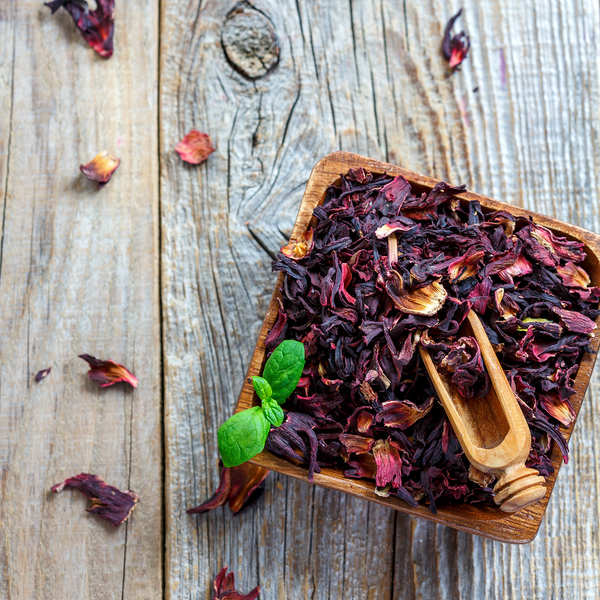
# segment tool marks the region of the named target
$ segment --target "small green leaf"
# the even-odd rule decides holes
[[[282,423],[284,419],[284,415],[283,410],[279,404],[275,400],[271,398],[272,399],[263,400],[262,404],[262,408],[264,413],[265,418],[275,427],[279,427]]]
[[[262,408],[257,406],[235,414],[221,425],[218,431],[218,448],[225,467],[235,467],[247,461],[262,451],[264,447],[270,428],[269,422],[265,417]]]
[[[270,385],[268,381],[262,377],[257,376],[253,376],[252,379],[253,386],[259,398],[263,401],[270,399],[272,395],[272,390]]]
[[[282,404],[293,392],[297,386],[303,370],[305,362],[305,356],[304,347],[301,342],[294,340],[284,340],[273,352],[266,362],[263,373],[263,377],[268,381],[272,389],[272,396],[278,403]]]

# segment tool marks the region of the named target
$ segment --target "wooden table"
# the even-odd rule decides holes
[[[192,518],[184,512],[211,494],[217,482],[216,429],[234,405],[274,281],[269,261],[288,235],[312,164],[335,148],[359,152],[460,184],[497,198],[600,232],[599,5],[591,0],[543,2],[465,0],[462,23],[471,35],[472,51],[461,71],[450,76],[438,50],[444,25],[459,3],[371,0],[253,0],[271,20],[281,44],[280,64],[268,75],[253,82],[231,68],[220,46],[221,28],[234,0],[117,0],[115,56],[105,62],[85,46],[66,13],[51,17],[39,0],[5,0],[0,3],[0,326],[0,597],[10,599],[207,599],[214,574],[224,565],[231,566],[244,593],[260,582],[262,599],[594,598],[600,588],[600,503],[600,419],[598,377],[594,379],[571,444],[571,461],[562,471],[540,533],[530,546],[507,546],[412,519],[366,502],[273,475],[267,480],[266,493],[254,507],[234,518],[225,509]],[[82,470],[97,473],[116,486],[135,489],[142,499],[130,522],[116,530],[84,512],[85,500],[75,493],[49,497],[49,486]],[[85,378],[86,366],[76,355],[84,352],[126,363],[141,380],[138,390],[98,390]],[[200,167],[185,166],[173,151],[174,144],[192,127],[209,132],[218,150]],[[100,190],[78,176],[78,166],[106,148],[123,159],[113,181]],[[35,372],[50,365],[54,370],[42,384],[32,383]]]

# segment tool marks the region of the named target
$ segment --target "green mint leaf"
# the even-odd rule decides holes
[[[265,417],[262,408],[258,406],[236,413],[218,428],[218,449],[225,467],[235,467],[247,461],[262,451],[264,447],[270,428],[269,422]]]
[[[272,395],[272,390],[270,385],[268,381],[262,377],[257,376],[253,376],[252,379],[253,386],[257,394],[261,401],[269,400]]]
[[[273,352],[266,362],[263,373],[263,377],[268,381],[272,389],[272,396],[278,403],[282,404],[293,392],[297,386],[303,370],[305,362],[305,356],[304,347],[301,342],[294,340],[284,340]]]
[[[265,418],[275,427],[279,427],[283,423],[284,417],[283,409],[281,407],[273,398],[262,401],[262,407],[264,414]]]

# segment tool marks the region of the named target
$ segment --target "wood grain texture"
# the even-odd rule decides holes
[[[2,213],[0,260],[0,597],[12,600],[162,598],[161,551],[161,424],[158,253],[157,45],[146,43],[157,38],[158,2],[118,3],[115,57],[105,62],[86,46],[64,10],[54,15],[38,1],[5,0],[0,7],[0,201]],[[86,500],[76,492],[49,495],[51,485],[82,471],[97,473],[112,485],[136,490],[142,500],[127,524],[117,529],[85,512]],[[137,374],[141,383],[135,392],[119,386],[102,391],[86,379],[87,365],[77,357],[82,351],[123,362]],[[79,176],[79,165],[106,148],[122,158],[121,166],[110,183],[101,189]],[[36,371],[51,365],[51,375],[38,385],[32,381]]]
[[[231,413],[275,279],[269,270],[270,257],[289,235],[310,169],[322,155],[336,149],[352,150],[471,187],[490,196],[599,231],[598,198],[598,5],[590,0],[560,1],[548,7],[516,0],[461,3],[474,48],[461,71],[449,76],[438,50],[445,21],[460,5],[435,0],[428,4],[371,0],[254,1],[272,19],[282,47],[280,65],[266,77],[250,83],[228,65],[219,46],[221,23],[233,3],[161,0],[161,175],[166,461],[166,585],[168,598],[207,598],[211,578],[224,563],[237,571],[240,590],[261,584],[264,599],[295,598],[594,598],[600,586],[598,533],[600,477],[599,435],[592,424],[598,421],[598,378],[594,379],[572,441],[570,464],[563,468],[539,536],[529,546],[507,546],[406,517],[347,496],[276,476],[269,478],[263,500],[234,519],[225,512],[189,518],[183,511],[208,496],[216,485],[216,427]],[[173,145],[191,126],[209,132],[218,151],[200,168],[186,168],[172,152]]]

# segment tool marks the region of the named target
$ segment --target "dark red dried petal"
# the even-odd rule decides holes
[[[117,526],[128,519],[139,500],[137,494],[130,490],[123,492],[117,488],[107,484],[97,475],[85,473],[79,474],[51,487],[51,491],[56,493],[60,492],[66,487],[77,489],[84,494],[91,500],[91,504],[86,510],[93,513]]]
[[[75,24],[88,44],[103,58],[110,58],[113,53],[114,20],[113,16],[115,0],[96,0],[96,10],[89,10],[86,0],[53,0],[44,4],[51,9],[53,15],[61,6],[70,14]]]
[[[422,406],[417,406],[412,402],[408,400],[398,401],[390,401],[384,402],[382,410],[377,417],[388,427],[397,427],[402,430],[409,428],[429,413],[434,403],[434,399],[432,395]]]
[[[36,383],[39,383],[49,375],[51,371],[51,367],[48,367],[37,372],[35,376],[35,379]]]
[[[463,13],[461,8],[454,16],[450,18],[445,28],[442,44],[442,51],[444,56],[448,62],[451,69],[455,69],[465,60],[470,48],[470,37],[463,31],[453,36],[451,32],[455,22]]]
[[[200,164],[206,160],[215,150],[208,134],[200,132],[196,130],[191,130],[181,141],[176,144],[175,150],[183,161],[195,165]]]
[[[100,360],[88,354],[83,354],[78,356],[86,361],[89,365],[88,377],[102,388],[111,386],[117,383],[124,382],[136,388],[138,384],[138,380],[135,375],[122,365],[110,360]]]
[[[560,318],[561,322],[569,331],[585,334],[591,334],[596,328],[596,323],[588,317],[579,312],[569,310],[556,307],[552,309]]]
[[[249,504],[256,496],[270,471],[247,462],[236,467],[228,468],[222,467],[221,470],[219,486],[211,498],[198,506],[187,510],[189,514],[206,512],[222,506],[227,502],[231,511],[236,514]]]
[[[120,159],[113,156],[104,151],[96,155],[91,161],[84,165],[80,165],[80,171],[89,179],[103,185],[109,182],[112,176],[120,164]]]
[[[224,567],[218,574],[215,579],[213,585],[214,591],[213,600],[257,600],[260,590],[260,586],[256,586],[252,591],[245,595],[240,593],[235,590],[234,574],[232,572],[227,573],[229,567]]]

